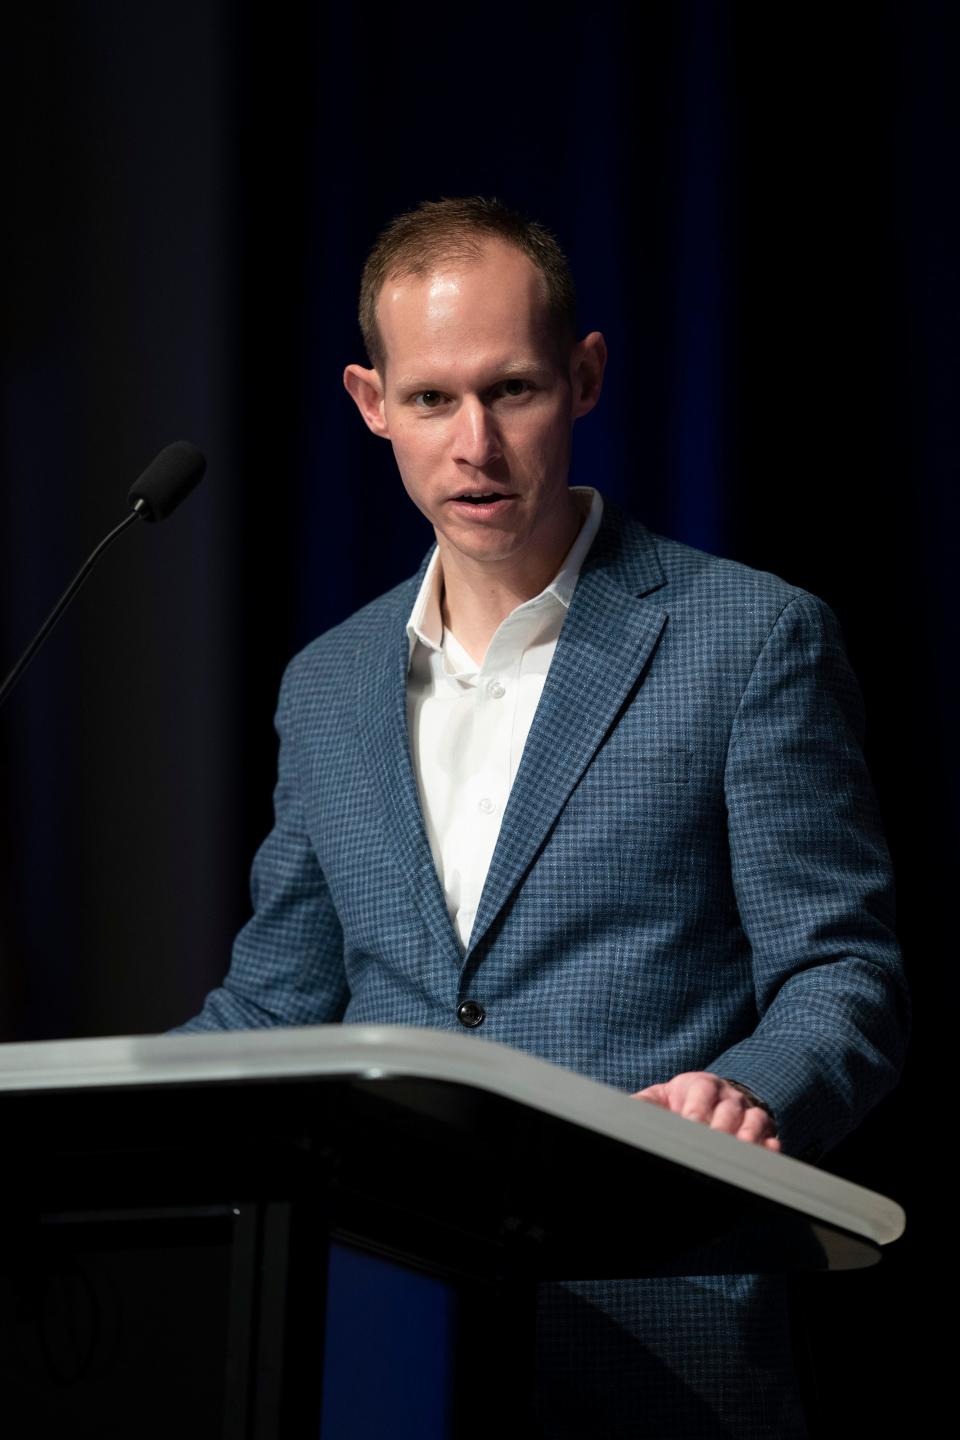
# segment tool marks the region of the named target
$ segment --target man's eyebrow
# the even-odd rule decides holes
[[[519,359],[507,361],[502,364],[495,364],[488,366],[489,376],[501,379],[516,374],[542,374],[549,368],[539,361]],[[436,377],[427,378],[423,376],[411,375],[399,377],[393,382],[397,389],[407,390],[430,389],[440,388]]]

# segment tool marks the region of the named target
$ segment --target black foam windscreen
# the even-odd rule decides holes
[[[186,441],[177,441],[166,446],[155,458],[130,489],[128,499],[144,520],[153,522],[165,519],[198,484],[206,469],[206,459],[195,445]]]

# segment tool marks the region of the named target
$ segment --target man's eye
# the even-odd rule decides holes
[[[414,402],[418,407],[430,409],[437,408],[443,398],[442,393],[435,391],[430,390],[421,392],[414,396]]]
[[[521,379],[514,378],[503,381],[500,386],[502,393],[511,398],[517,398],[527,392],[530,388],[529,382]]]

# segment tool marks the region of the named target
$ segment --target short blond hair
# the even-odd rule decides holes
[[[494,198],[475,196],[424,202],[412,210],[394,217],[380,233],[364,265],[360,290],[359,321],[370,364],[383,375],[387,356],[378,325],[377,308],[383,285],[389,280],[426,274],[438,261],[479,259],[484,240],[494,236],[524,253],[541,273],[545,283],[548,322],[562,350],[566,352],[576,339],[576,299],[573,279],[568,260],[553,234],[537,221],[531,221]]]

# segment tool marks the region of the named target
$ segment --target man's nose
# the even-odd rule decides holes
[[[502,448],[498,430],[489,410],[478,397],[464,397],[458,409],[456,423],[454,459],[477,468],[488,466],[500,457]]]

